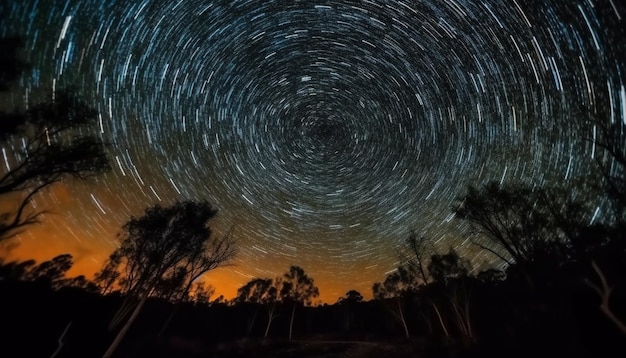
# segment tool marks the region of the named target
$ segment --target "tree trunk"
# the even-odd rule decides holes
[[[158,334],[158,337],[162,337],[166,334],[165,333],[171,322],[177,313],[179,309],[179,304],[176,304],[174,308],[170,314],[167,319],[164,323],[161,329]]]
[[[264,337],[267,337],[268,335],[271,323],[273,320],[274,316],[274,312],[275,306],[268,308],[268,321],[265,332]]]
[[[398,310],[399,316],[405,332],[406,338],[410,338],[410,336],[406,322],[404,317],[402,308],[400,300],[399,299],[397,300]]]
[[[250,336],[251,333],[258,314],[258,310],[259,309],[255,310],[253,315],[249,321],[247,327],[247,336]]]
[[[433,301],[432,305],[439,319],[439,321],[444,332],[447,337],[449,337],[449,334],[447,329],[443,321],[443,319],[435,303]]]
[[[289,333],[289,339],[291,342],[292,338],[292,331],[294,319],[296,306],[296,303],[293,304],[293,305],[290,322]]]
[[[72,321],[71,320],[65,328],[61,335],[58,339],[58,346],[54,353],[51,356],[51,358],[55,358],[59,353],[63,347],[64,345],[64,338],[72,323]]]
[[[129,318],[107,350],[104,354],[102,358],[108,358],[112,357],[115,351],[132,325],[132,324],[138,316],[146,301],[148,296],[146,293],[144,296],[136,307],[132,314]]]

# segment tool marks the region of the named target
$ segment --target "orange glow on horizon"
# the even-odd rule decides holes
[[[97,197],[110,209],[107,213],[110,221],[105,221],[98,216],[84,215],[92,210],[99,210],[95,207],[88,210],[83,206],[92,204],[89,194],[92,182],[78,182],[72,180],[58,183],[40,193],[35,203],[40,210],[49,210],[40,218],[41,222],[25,228],[24,232],[0,245],[0,257],[7,261],[21,261],[33,259],[38,263],[51,259],[58,255],[68,253],[73,256],[74,264],[68,273],[68,277],[83,275],[88,279],[93,279],[94,274],[99,270],[115,247],[116,238],[123,224],[133,215],[140,215],[143,209],[128,214],[128,208],[122,206],[113,199],[106,196]],[[253,278],[273,278],[287,271],[290,265],[301,265],[319,288],[320,295],[314,302],[333,304],[349,290],[355,289],[361,293],[365,299],[372,299],[371,287],[375,281],[383,280],[385,276],[377,277],[368,277],[372,271],[365,267],[354,268],[354,272],[360,272],[363,276],[350,287],[340,287],[333,274],[322,274],[318,272],[317,267],[301,263],[297,257],[295,262],[269,255],[252,267],[240,257],[236,257],[232,265],[219,268],[204,274],[203,281],[215,287],[215,293],[211,300],[223,295],[226,300],[236,297],[237,289]],[[216,236],[221,232],[219,219],[215,224]],[[241,243],[245,241],[240,238],[236,238]],[[98,232],[97,237],[91,231]],[[279,271],[269,271],[269,268]]]
[[[94,274],[100,269],[112,251],[112,246],[92,242],[87,240],[80,242],[60,238],[57,230],[44,220],[42,223],[31,226],[23,233],[4,245],[1,256],[7,261],[21,261],[33,259],[38,263],[51,259],[58,255],[68,253],[73,256],[74,264],[68,273],[68,277],[83,275],[88,279],[93,279]],[[222,294],[226,300],[236,297],[237,289],[253,278],[238,272],[242,263],[238,262],[231,266],[222,267],[209,272],[203,277],[203,281],[215,287],[215,293],[210,299],[215,299]],[[353,288],[344,289],[333,284],[332,277],[315,276],[313,268],[305,267],[306,272],[314,279],[321,295],[314,301],[322,303],[333,304],[350,289],[356,289],[367,299],[371,299],[371,287],[374,282],[364,279],[361,283],[356,282]],[[289,268],[285,265],[284,272]]]

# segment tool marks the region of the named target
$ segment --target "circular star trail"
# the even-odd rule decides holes
[[[116,231],[127,219],[151,205],[182,199],[206,199],[221,210],[215,225],[222,232],[233,226],[241,249],[236,265],[221,272],[221,285],[231,292],[251,277],[271,277],[285,271],[290,264],[299,264],[317,281],[325,299],[332,300],[354,287],[369,295],[371,284],[397,265],[398,247],[412,228],[444,249],[451,245],[470,253],[464,228],[451,214],[451,206],[467,187],[493,181],[563,186],[577,181],[591,170],[595,148],[584,138],[592,133],[592,122],[626,123],[625,6],[619,1],[485,1],[449,0],[401,1],[201,1],[33,1],[5,2],[0,8],[3,17],[0,35],[20,34],[25,39],[25,57],[34,69],[25,75],[11,97],[14,103],[31,102],[44,92],[72,85],[100,111],[99,123],[93,130],[109,143],[113,172],[93,183],[71,184],[65,196],[57,191],[42,199],[43,205],[67,206],[64,219],[45,224],[52,233],[100,260],[112,249]],[[24,245],[35,242],[32,235],[22,239]],[[473,260],[489,260],[471,253]]]

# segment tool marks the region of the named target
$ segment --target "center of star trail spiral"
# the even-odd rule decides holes
[[[412,227],[442,246],[469,247],[462,225],[451,219],[451,206],[468,184],[479,185],[491,180],[543,185],[569,183],[589,173],[595,149],[580,134],[593,131],[585,118],[624,123],[626,119],[624,5],[617,1],[470,1],[458,0],[396,1],[123,1],[71,0],[63,3],[35,1],[14,2],[0,7],[10,18],[10,24],[1,25],[2,34],[17,33],[25,35],[27,57],[36,70],[22,81],[23,93],[74,83],[101,112],[99,133],[112,144],[111,155],[116,168],[100,188],[89,188],[79,211],[91,211],[118,226],[130,213],[158,202],[184,198],[206,198],[219,208],[223,227],[234,224],[242,245],[239,273],[246,277],[282,272],[288,263],[298,262],[320,277],[351,284],[357,271],[370,276],[380,275],[396,265],[398,244]],[[97,200],[106,199],[115,210]]]

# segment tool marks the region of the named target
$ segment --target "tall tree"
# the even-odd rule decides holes
[[[227,265],[235,256],[237,252],[232,227],[226,234],[221,237],[204,241],[201,248],[190,252],[184,263],[174,275],[174,282],[179,283],[180,287],[177,294],[171,295],[169,292],[166,298],[175,302],[181,302],[189,299],[189,295],[194,283],[203,275],[207,272],[219,267]]]
[[[554,187],[553,191],[523,186],[502,186],[495,182],[491,182],[480,189],[469,187],[466,195],[460,201],[460,205],[454,209],[457,218],[468,221],[474,231],[474,244],[492,253],[508,264],[516,263],[522,266],[539,260],[548,261],[562,261],[567,253],[567,248],[572,239],[577,236],[582,227],[586,213],[581,204],[570,199]]]
[[[190,252],[184,263],[161,280],[157,286],[157,290],[162,298],[175,303],[174,310],[171,312],[160,331],[160,336],[164,335],[169,325],[178,311],[182,303],[191,299],[190,294],[194,284],[205,273],[218,267],[225,265],[233,259],[236,253],[235,242],[233,238],[233,228],[220,238],[205,241],[200,249]]]
[[[121,253],[116,249],[109,257],[100,271],[96,273],[94,277],[94,281],[98,286],[101,294],[105,295],[109,293],[112,289],[115,283],[119,278],[121,273],[118,271],[118,267],[120,266],[122,258]]]
[[[358,291],[354,290],[350,290],[346,292],[345,296],[338,299],[337,304],[343,308],[344,312],[344,327],[347,332],[351,329],[354,318],[354,314],[353,310],[356,305],[363,301],[363,296]]]
[[[451,279],[466,277],[471,269],[469,261],[462,259],[453,248],[450,248],[447,254],[433,254],[428,265],[428,271],[435,281],[446,283]]]
[[[105,152],[105,145],[87,128],[97,122],[97,111],[89,106],[70,89],[61,91],[53,92],[47,102],[40,103],[24,111],[17,110],[8,113],[0,112],[0,147],[3,153],[4,163],[0,169],[0,240],[11,238],[26,226],[38,222],[38,218],[45,211],[32,207],[31,202],[38,193],[56,183],[71,177],[83,180],[101,174],[111,168]],[[6,39],[0,39],[0,92],[8,90],[12,82],[17,79],[26,66],[18,57],[18,50],[22,42],[18,39]]]
[[[238,289],[235,301],[240,303],[242,302],[246,302],[265,306],[268,319],[264,335],[264,338],[268,336],[269,331],[272,321],[273,321],[278,298],[278,291],[274,280],[268,279],[257,278],[248,282],[243,286]],[[250,333],[254,324],[258,311],[255,310],[248,324],[248,334]]]
[[[226,264],[234,254],[225,255],[205,252],[207,250],[220,250],[226,245],[210,245],[211,230],[207,223],[218,213],[206,202],[178,202],[168,207],[154,206],[147,209],[141,218],[133,218],[123,226],[121,246],[112,254],[120,257],[118,271],[121,273],[118,282],[130,302],[137,301],[132,313],[103,357],[111,356],[138,315],[149,296],[163,292],[161,285],[167,278],[180,277],[182,271],[187,275],[191,274],[190,270],[197,257],[212,258],[210,267],[214,268]],[[131,310],[130,305],[125,304],[113,320],[119,322]],[[186,278],[178,280],[179,285],[184,285],[188,282]]]
[[[466,341],[473,342],[475,338],[470,315],[470,292],[468,284],[470,280],[468,275],[471,270],[471,265],[469,261],[461,258],[453,248],[450,248],[447,254],[433,254],[428,265],[428,271],[434,280],[423,293],[424,298],[428,297],[431,305],[446,336],[450,337],[451,333],[447,326],[451,325],[455,325],[461,335],[462,340]],[[445,309],[447,305],[448,310]]]
[[[419,285],[425,285],[431,281],[431,277],[427,269],[429,256],[434,250],[431,242],[423,236],[418,237],[415,231],[411,230],[409,236],[405,241],[404,249],[401,251],[400,258],[401,262],[405,263],[415,274]]]
[[[390,310],[396,320],[402,325],[406,337],[409,339],[410,335],[406,321],[404,310],[404,302],[408,294],[416,290],[418,286],[418,281],[415,271],[410,267],[404,266],[400,266],[393,272],[387,275],[382,283],[378,282],[373,285],[373,294],[375,299],[385,302],[391,302]]]
[[[296,306],[299,305],[308,305],[312,304],[312,300],[319,296],[319,289],[314,284],[314,280],[306,274],[302,268],[298,266],[291,266],[288,272],[287,271],[279,281],[280,287],[280,297],[283,302],[290,302],[292,306],[289,333],[289,339],[292,339],[293,328]]]

